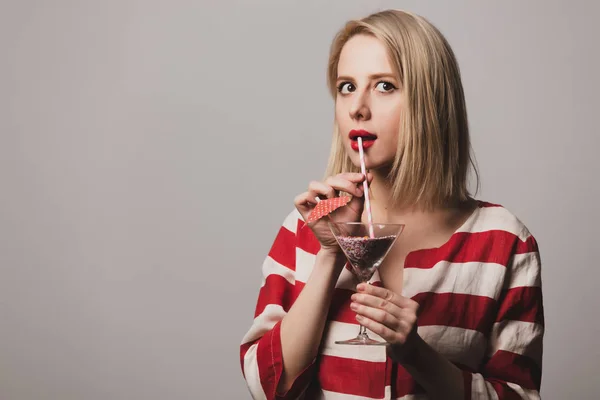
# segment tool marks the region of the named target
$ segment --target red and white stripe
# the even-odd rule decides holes
[[[420,303],[418,334],[441,354],[461,367],[468,383],[467,399],[539,399],[544,324],[541,291],[541,267],[537,244],[525,226],[504,207],[481,202],[480,206],[446,244],[440,248],[413,252],[407,256],[405,265],[403,295]],[[337,346],[334,341],[354,337],[358,331],[355,315],[349,308],[350,298],[356,287],[356,281],[350,270],[344,269],[337,282],[318,360],[299,377],[289,393],[290,398],[306,393],[312,399],[391,399],[418,400],[428,398],[405,369],[392,364],[382,346]],[[253,322],[243,338],[240,353],[242,371],[253,399],[276,399],[275,392],[283,366],[278,324],[284,317],[310,276],[319,246],[311,231],[304,224],[299,213],[294,210],[284,221],[262,266],[262,278]],[[380,276],[376,273],[371,281],[376,283]],[[381,339],[377,334],[369,333],[374,339]]]

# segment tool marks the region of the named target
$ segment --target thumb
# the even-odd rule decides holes
[[[347,206],[350,208],[356,213],[359,218],[361,217],[364,209],[364,194],[361,196],[352,196],[352,199],[348,202]]]

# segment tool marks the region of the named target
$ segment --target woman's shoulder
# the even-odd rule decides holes
[[[531,272],[531,276],[535,276],[540,264],[538,242],[521,218],[504,205],[487,201],[477,200],[477,206],[469,219],[458,231],[462,234],[457,235],[456,240],[452,241],[453,247],[448,251],[452,254],[459,254],[458,258],[470,257],[470,258],[502,265],[513,268],[520,268],[527,273]]]
[[[297,252],[301,250],[300,254],[304,255],[309,254],[316,255],[320,248],[320,244],[312,230],[307,227],[304,219],[297,209],[294,209],[287,213],[280,227],[278,237],[282,242],[284,239],[287,244],[286,249],[291,250],[293,246]]]
[[[464,227],[464,230],[473,233],[499,231],[508,233],[517,237],[522,241],[532,240],[533,236],[531,232],[522,219],[505,206],[501,204],[483,200],[477,200],[477,207],[471,218]]]
[[[304,220],[303,218],[296,208],[294,208],[285,215],[281,224],[281,228],[284,228],[293,233],[297,234],[298,232],[304,224]]]

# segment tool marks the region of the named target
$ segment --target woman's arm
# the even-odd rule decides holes
[[[402,357],[402,365],[425,390],[433,400],[460,400],[465,399],[464,375],[462,370],[457,367],[440,354],[417,335],[416,336],[412,351]]]
[[[302,291],[287,314],[283,319],[281,327],[281,338],[283,361],[283,372],[277,392],[286,392],[299,374],[312,363],[318,352],[333,293],[337,279],[345,263],[345,258],[341,255],[321,251],[317,254],[315,264],[311,275]]]
[[[353,301],[351,308],[357,312],[357,320],[367,328],[378,334],[388,342],[387,349],[388,355],[395,361],[401,363],[413,377],[426,391],[432,399],[448,400],[465,399],[464,380],[462,371],[432,348],[417,334],[417,317],[418,303],[384,288],[370,285],[360,284],[357,288],[358,292],[351,297]]]

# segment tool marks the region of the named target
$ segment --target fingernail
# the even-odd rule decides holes
[[[350,305],[350,307],[352,310],[356,310],[358,307],[359,306],[355,303],[353,301]]]
[[[357,288],[358,291],[364,291],[366,289],[366,285],[362,283],[358,285]]]

